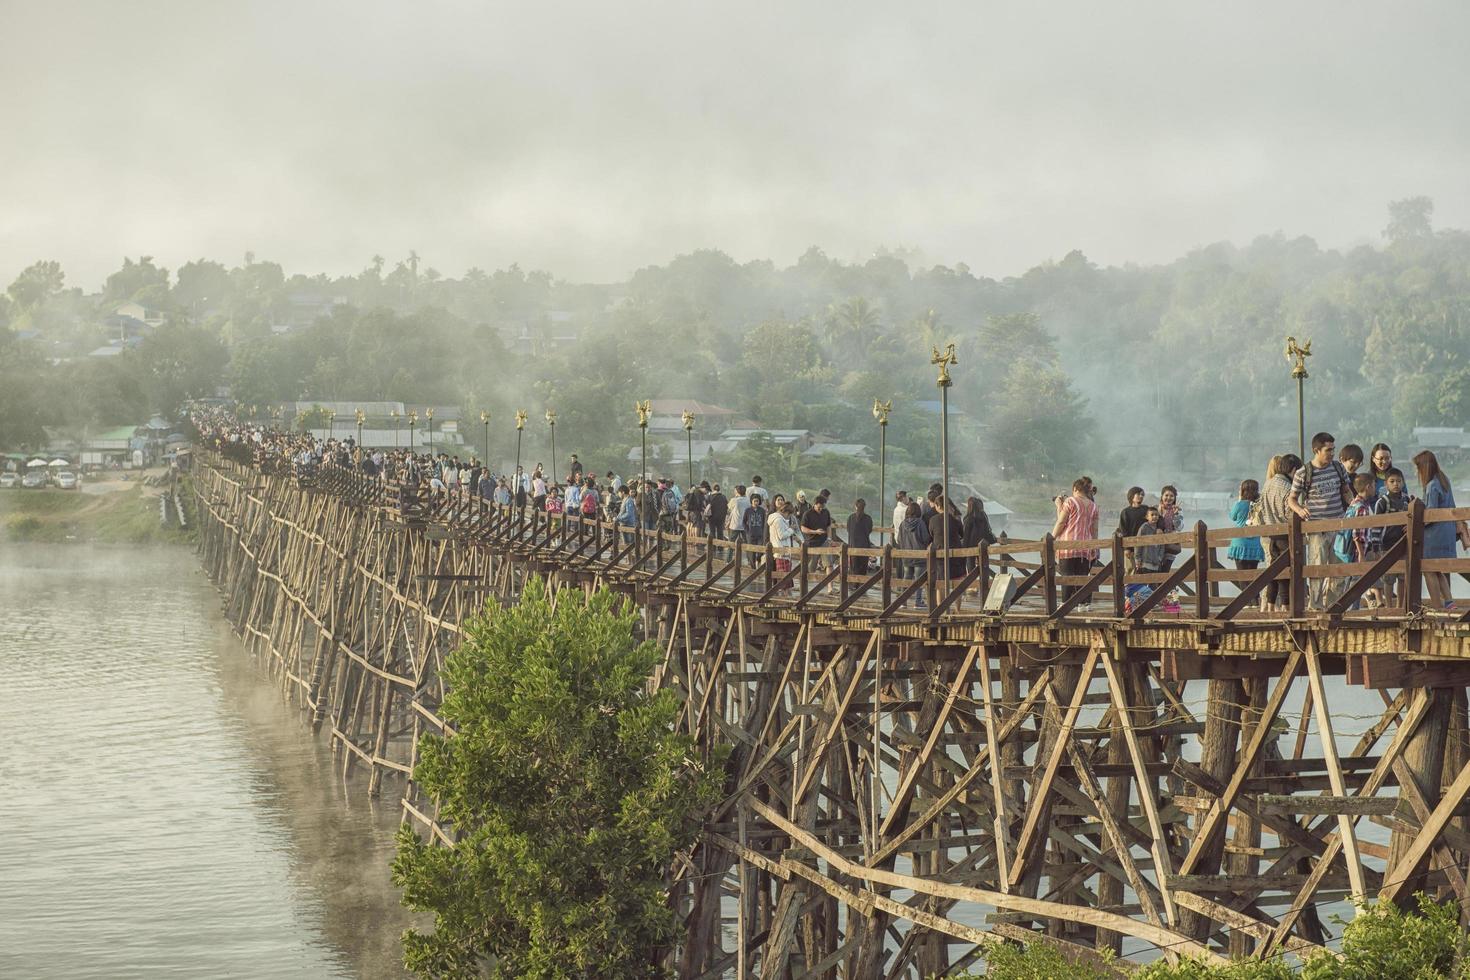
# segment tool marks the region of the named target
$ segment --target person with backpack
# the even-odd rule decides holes
[[[601,500],[593,478],[589,477],[584,480],[578,505],[584,520],[597,521]]]
[[[685,496],[682,505],[686,518],[686,526],[695,534],[700,537],[705,537],[705,495],[703,486],[693,486]]]
[[[1335,520],[1342,518],[1353,495],[1347,470],[1334,459],[1336,439],[1330,433],[1320,432],[1312,437],[1312,458],[1294,475],[1288,507],[1306,522]],[[1306,532],[1306,564],[1311,565],[1325,565],[1341,563],[1334,548],[1336,535],[1332,532]],[[1308,606],[1313,609],[1325,609],[1333,603],[1344,587],[1342,579],[1322,577],[1308,580]]]
[[[1406,480],[1402,471],[1392,466],[1391,461],[1383,476],[1384,489],[1377,496],[1373,511],[1375,515],[1402,513],[1407,512],[1412,496],[1406,492]],[[1401,592],[1402,574],[1385,575],[1380,581],[1382,604],[1387,605],[1394,603]],[[1405,533],[1403,525],[1391,525],[1381,528],[1380,553],[1385,552],[1395,546]]]
[[[898,549],[908,551],[922,551],[928,548],[931,541],[929,529],[922,516],[922,507],[917,503],[911,502],[907,505],[905,516],[897,530],[896,536]],[[913,579],[919,576],[926,563],[924,558],[905,558],[899,560],[897,570],[900,578]],[[917,599],[917,607],[922,608],[926,606],[924,594],[920,592]]]
[[[717,482],[706,498],[705,509],[706,525],[713,536],[718,539],[724,538],[729,506],[729,502],[726,496],[722,493],[720,486]]]
[[[1256,515],[1255,525],[1262,523],[1259,519],[1261,513],[1259,483],[1252,478],[1241,482],[1237,501],[1230,507],[1229,518],[1235,526],[1244,528],[1250,524],[1252,514]],[[1234,561],[1238,570],[1256,570],[1264,557],[1264,551],[1258,536],[1232,538],[1226,556]]]
[[[667,533],[673,533],[676,529],[676,524],[680,506],[680,499],[673,486],[669,481],[665,480],[658,494],[658,525],[660,530]]]

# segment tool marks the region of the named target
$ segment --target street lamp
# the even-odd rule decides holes
[[[1304,462],[1309,460],[1306,447],[1304,417],[1304,381],[1309,376],[1305,366],[1305,358],[1311,355],[1311,341],[1307,340],[1304,345],[1299,346],[1293,336],[1287,336],[1286,341],[1285,356],[1288,362],[1294,362],[1291,377],[1297,380],[1298,408],[1299,448],[1301,458]]]
[[[523,484],[521,465],[523,430],[528,416],[524,410],[516,410],[515,415],[517,439],[515,478],[517,482],[516,491],[518,495],[522,491]]]
[[[944,538],[943,547],[944,577],[947,582],[950,577],[950,512],[951,506],[948,483],[949,469],[948,444],[948,391],[952,384],[948,369],[949,365],[958,363],[954,343],[948,343],[943,353],[936,347],[932,349],[931,364],[939,365],[937,384],[941,394],[941,447],[942,469],[943,517],[942,525]]]
[[[550,428],[550,440],[551,476],[553,483],[556,482],[556,471],[559,466],[555,446],[555,429],[557,418],[556,413],[554,409],[548,409],[545,413],[545,418]]]
[[[879,513],[880,517],[885,511],[886,505],[886,430],[888,423],[888,416],[891,410],[891,400],[885,402],[879,401],[875,396],[872,412],[880,427],[880,492],[878,500]],[[881,545],[882,537],[880,533],[879,541]]]
[[[400,428],[399,423],[400,413],[396,408],[389,411],[392,422],[394,434],[394,442],[395,450],[399,448],[399,436]]]
[[[418,416],[416,410],[409,410],[407,415],[410,433],[410,456],[414,455],[414,428],[416,424]]]
[[[335,409],[327,409],[325,413],[329,424],[328,440],[335,438]]]
[[[641,451],[642,483],[646,485],[647,481],[647,471],[646,432],[651,410],[651,403],[648,399],[641,401],[635,401],[635,410],[638,416],[638,422],[641,432]]]
[[[357,448],[361,451],[363,440],[363,428],[365,420],[365,412],[359,407],[355,413],[355,418],[357,429]]]
[[[484,454],[486,458],[484,462],[488,471],[488,458],[489,454],[488,439],[488,429],[490,417],[490,413],[483,409],[480,413],[480,418],[484,427],[484,436],[483,440]]]
[[[692,490],[694,485],[694,467],[692,453],[692,432],[695,422],[695,415],[687,409],[682,414],[683,427],[686,433],[686,454],[688,458],[688,480],[687,489]]]
[[[426,442],[426,448],[432,458],[433,452],[432,443],[433,429],[434,407],[429,407],[425,410],[428,426],[428,432]]]

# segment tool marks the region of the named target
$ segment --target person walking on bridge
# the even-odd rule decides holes
[[[747,489],[745,485],[737,484],[735,488],[735,496],[730,500],[726,518],[726,529],[729,540],[733,542],[750,541],[746,535],[745,518],[746,512],[751,505],[752,499],[747,496]]]
[[[1089,495],[1089,483],[1084,477],[1073,482],[1071,495],[1060,502],[1057,518],[1051,533],[1058,543],[1089,540],[1096,537],[1098,522],[1098,507]],[[1070,577],[1085,577],[1097,552],[1090,549],[1062,546],[1057,551],[1059,574]],[[1064,602],[1080,589],[1080,585],[1063,584],[1061,597]]]
[[[1347,470],[1334,459],[1335,439],[1330,433],[1320,432],[1312,437],[1312,459],[1295,473],[1288,502],[1290,509],[1305,521],[1328,521],[1342,518],[1353,495]],[[1306,561],[1308,565],[1324,566],[1340,562],[1333,547],[1334,532],[1311,532],[1309,525],[1306,537]],[[1317,577],[1308,580],[1308,606],[1313,609],[1324,609],[1331,605],[1344,585],[1341,578]]]

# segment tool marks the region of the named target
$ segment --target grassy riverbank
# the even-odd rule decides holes
[[[192,530],[180,530],[172,520],[169,527],[161,527],[158,491],[137,483],[101,492],[8,489],[0,492],[0,540],[48,543],[119,543],[124,544],[185,543],[193,541]]]

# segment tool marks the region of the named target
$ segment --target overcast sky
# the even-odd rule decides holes
[[[394,262],[412,248],[447,276],[519,262],[569,279],[607,281],[702,246],[789,265],[809,244],[848,260],[885,246],[917,249],[929,263],[968,263],[977,274],[1010,275],[1077,247],[1101,263],[1166,261],[1199,244],[1281,230],[1337,246],[1377,240],[1388,200],[1423,193],[1435,198],[1437,226],[1470,227],[1470,5],[1462,2],[1078,3],[633,2],[280,2],[0,1],[0,287],[35,258],[60,259],[72,284],[95,289],[125,255],[152,254],[170,268],[201,255],[236,264],[247,249],[296,271],[356,272],[377,252]]]

